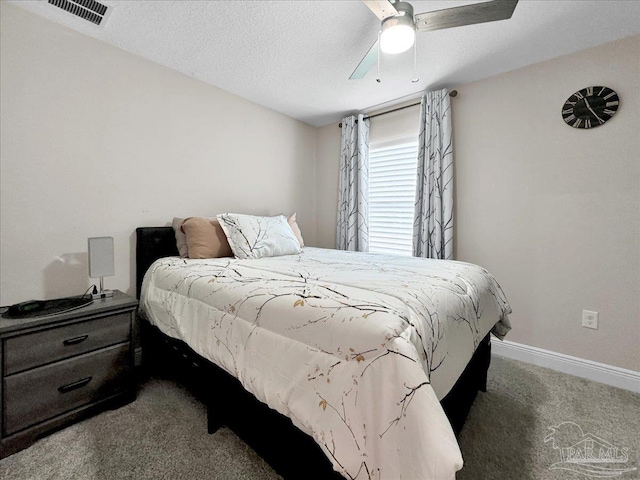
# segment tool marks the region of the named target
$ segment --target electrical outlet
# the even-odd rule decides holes
[[[592,311],[583,310],[582,315],[582,326],[588,328],[594,329],[598,329],[598,312]]]

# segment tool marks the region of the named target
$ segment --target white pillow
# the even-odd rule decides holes
[[[217,215],[218,220],[227,237],[228,241],[235,256],[240,259],[253,259],[293,254],[297,254],[301,252],[300,244],[290,226],[286,216],[282,215],[271,217],[262,217],[247,215],[226,213]]]

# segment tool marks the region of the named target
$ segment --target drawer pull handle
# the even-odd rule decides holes
[[[65,385],[59,387],[58,389],[60,393],[66,393],[73,390],[84,387],[85,386],[92,380],[91,376],[84,378],[75,382]]]
[[[84,335],[76,337],[70,339],[64,340],[63,343],[65,346],[78,344],[82,342],[88,338],[88,335]]]

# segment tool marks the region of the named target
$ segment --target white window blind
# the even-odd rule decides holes
[[[413,221],[416,184],[417,155],[418,145],[417,138],[412,136],[385,143],[371,145],[369,159],[369,251],[377,253],[385,253],[412,256]]]

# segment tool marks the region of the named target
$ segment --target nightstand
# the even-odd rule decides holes
[[[75,310],[50,316],[20,320],[0,319],[0,371],[3,379],[0,385],[0,459],[27,447],[37,439],[59,428],[108,408],[114,408],[135,399],[135,385],[133,372],[134,358],[132,331],[138,301],[116,290],[113,297],[94,300],[91,304]]]

